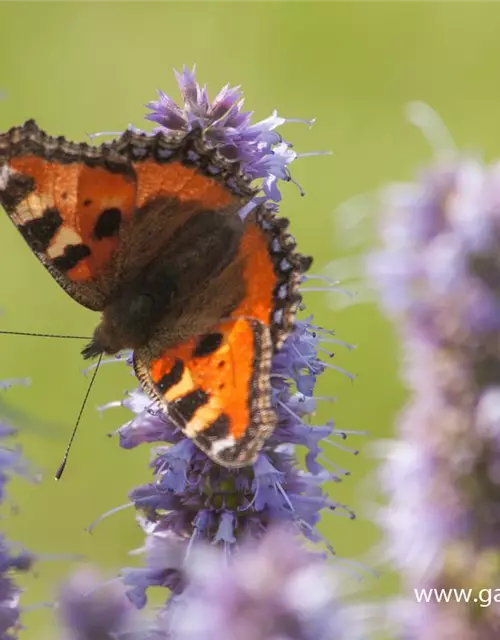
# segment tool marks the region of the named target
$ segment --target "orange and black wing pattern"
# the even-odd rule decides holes
[[[206,335],[198,336],[167,350],[154,360],[148,361],[146,354],[135,353],[135,369],[144,389],[164,406],[175,424],[217,463],[227,467],[240,467],[252,464],[276,425],[276,413],[272,405],[271,374],[272,357],[293,330],[295,315],[301,299],[298,289],[302,273],[310,266],[311,260],[295,252],[295,240],[286,231],[288,221],[277,217],[261,208],[247,219],[238,257],[243,262],[244,298],[228,319],[224,319]]]
[[[183,205],[199,203],[200,207],[216,209],[248,199],[252,192],[244,178],[236,170],[220,164],[214,154],[206,150],[198,133],[181,137],[139,134],[127,131],[117,140],[97,146],[70,142],[61,137],[52,137],[41,131],[33,120],[20,127],[15,127],[0,136],[0,202],[34,252],[62,287],[81,304],[91,309],[102,310],[113,286],[119,277],[117,259],[120,250],[125,251],[121,241],[132,236],[124,232],[133,222],[135,213],[157,198],[171,198]],[[231,178],[232,190],[225,186]]]
[[[135,354],[135,366],[138,377],[146,390],[166,408],[170,419],[212,459],[223,466],[243,466],[253,461],[261,443],[272,431],[275,425],[275,415],[270,403],[270,373],[272,346],[269,328],[256,320],[243,318],[223,321],[208,334],[193,339],[166,351],[158,359],[144,363],[139,354]],[[257,416],[260,421],[252,427]]]
[[[32,120],[0,136],[0,203],[36,255],[58,282],[79,303],[93,310],[103,310],[124,276],[120,268],[130,268],[131,255],[142,270],[141,255],[159,251],[192,214],[203,209],[237,216],[238,206],[248,202],[254,193],[247,177],[242,174],[237,163],[229,163],[204,143],[202,130],[176,135],[146,135],[127,131],[117,140],[97,146],[74,143],[44,134]],[[289,222],[259,207],[246,218],[240,245],[230,267],[236,264],[241,275],[233,285],[244,291],[239,302],[204,335],[192,336],[152,357],[149,347],[135,352],[135,368],[145,390],[163,405],[176,424],[215,461],[230,468],[251,464],[276,425],[276,414],[271,401],[271,358],[293,330],[295,315],[301,299],[298,288],[302,274],[312,261],[295,252],[295,239],[285,230]],[[154,228],[145,224],[145,217],[161,214],[161,243],[154,234],[137,238]],[[167,223],[165,202],[171,215]]]
[[[63,288],[79,302],[91,309],[102,310],[109,290],[105,274],[110,261],[118,246],[120,229],[133,214],[136,188],[133,170],[125,159],[111,150],[106,155],[97,147],[69,142],[62,138],[53,138],[41,131],[32,120],[21,127],[17,127],[0,136],[0,202],[31,248]]]

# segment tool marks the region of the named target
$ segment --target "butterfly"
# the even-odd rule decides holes
[[[0,135],[0,203],[35,254],[57,282],[78,304],[103,314],[90,342],[81,352],[85,358],[132,348],[135,372],[143,388],[181,430],[215,462],[226,467],[240,467],[252,464],[276,425],[277,417],[271,401],[271,360],[293,330],[295,315],[301,301],[299,285],[312,260],[297,253],[295,240],[287,231],[288,221],[259,205],[243,219],[238,212],[254,195],[254,190],[237,162],[229,162],[205,143],[201,128],[188,133],[148,135],[127,131],[111,142],[93,146],[47,135],[31,120]]]

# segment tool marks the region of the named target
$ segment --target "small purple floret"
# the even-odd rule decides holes
[[[242,112],[244,101],[242,92],[236,87],[225,86],[213,100],[209,101],[206,87],[201,87],[195,80],[195,68],[191,71],[184,67],[182,73],[175,73],[183,99],[182,107],[178,106],[172,99],[161,91],[158,91],[158,99],[147,104],[151,112],[145,118],[159,125],[153,132],[190,132],[195,126],[203,129],[205,141],[229,162],[238,162],[243,173],[250,179],[259,181],[263,195],[254,199],[254,202],[265,202],[268,208],[274,208],[276,203],[281,200],[278,184],[278,180],[291,181],[288,166],[298,155],[284,139],[274,130],[287,122],[303,122],[312,126],[313,121],[283,118],[274,111],[270,117],[251,125],[252,112]]]

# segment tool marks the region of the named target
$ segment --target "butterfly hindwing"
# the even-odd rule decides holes
[[[237,260],[243,264],[241,274],[245,287],[245,295],[231,313],[231,319],[223,319],[207,333],[190,339],[165,351],[153,359],[146,350],[135,352],[135,370],[146,392],[164,407],[176,425],[216,462],[227,467],[238,467],[251,464],[276,425],[277,416],[271,401],[271,363],[273,355],[293,329],[294,316],[301,299],[298,290],[301,275],[309,266],[310,260],[294,253],[295,243],[286,230],[287,222],[260,208],[247,218]]]
[[[242,466],[253,461],[262,444],[274,428],[276,417],[271,405],[270,370],[272,346],[269,328],[256,319],[240,318],[223,321],[209,333],[189,340],[183,344],[165,351],[160,357],[148,363],[142,362],[140,352],[135,354],[135,364],[136,372],[146,390],[168,408],[168,412],[173,421],[204,451],[213,459],[225,466]]]

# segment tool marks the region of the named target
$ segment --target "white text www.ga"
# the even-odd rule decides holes
[[[450,603],[454,602],[459,603],[470,603],[468,602],[478,603],[482,607],[487,607],[494,603],[500,603],[500,589],[485,588],[478,591],[471,589],[431,589],[413,589],[415,598],[418,603]]]

